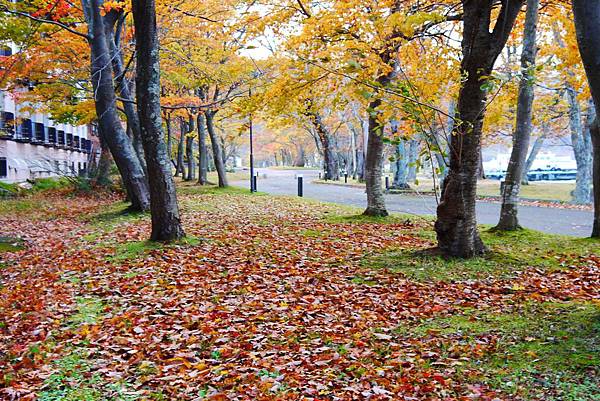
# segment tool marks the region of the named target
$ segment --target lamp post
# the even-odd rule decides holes
[[[256,192],[254,173],[254,164],[253,141],[253,126],[252,115],[250,112],[249,119],[249,124],[250,146],[250,188],[251,192]],[[249,96],[250,98],[252,94],[251,91],[251,87],[249,90]]]

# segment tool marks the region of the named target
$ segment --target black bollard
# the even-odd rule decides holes
[[[257,185],[258,173],[254,173],[256,174],[254,175],[253,180],[254,192],[257,192]]]
[[[348,175],[346,172],[344,175],[345,183],[348,183]]]
[[[299,197],[303,197],[303,175],[299,175],[297,176],[298,186],[298,195]]]
[[[385,176],[385,189],[388,190],[389,190],[389,177],[387,176]]]

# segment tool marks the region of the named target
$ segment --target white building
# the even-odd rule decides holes
[[[13,93],[0,90],[0,181],[10,183],[23,181],[34,178],[84,174],[88,169],[92,152],[91,130],[89,126],[78,126],[56,123],[45,114],[27,112],[26,109],[36,109],[29,104],[20,103],[16,102]],[[0,46],[0,56],[10,56],[13,50],[11,46]]]

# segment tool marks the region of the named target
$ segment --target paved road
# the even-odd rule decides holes
[[[315,184],[311,182],[318,177],[318,171],[300,170],[281,170],[259,169],[258,191],[281,195],[297,195],[297,189],[296,174],[304,174],[304,196],[317,200],[361,207],[366,207],[366,195],[363,189],[352,187],[346,187],[334,185]],[[589,236],[592,230],[593,213],[589,211],[528,206],[521,206],[519,215],[521,226],[549,233],[560,234],[582,237]],[[427,196],[397,195],[386,195],[386,204],[389,211],[394,212],[421,215],[435,215],[436,207],[435,197]],[[480,201],[477,205],[477,218],[479,223],[486,224],[497,224],[501,205],[497,203]],[[247,187],[249,182],[233,182],[233,185]]]

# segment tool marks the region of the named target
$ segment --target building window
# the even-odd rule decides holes
[[[35,123],[34,127],[35,131],[35,140],[38,142],[44,142],[45,138],[45,133],[44,124],[42,123]]]
[[[4,136],[11,136],[14,132],[14,114],[10,112],[4,112],[0,113],[0,134]]]
[[[59,130],[58,133],[58,144],[60,145],[64,145],[65,143],[65,132],[61,130]]]
[[[8,174],[7,158],[3,157],[1,158],[0,159],[0,178],[6,178]]]
[[[49,127],[48,130],[48,142],[51,143],[56,143],[57,141],[57,135],[56,128],[52,127]]]
[[[24,119],[20,126],[20,138],[24,140],[31,140],[33,135],[32,136],[33,130],[33,125],[31,119]],[[19,138],[19,136],[16,137]]]

